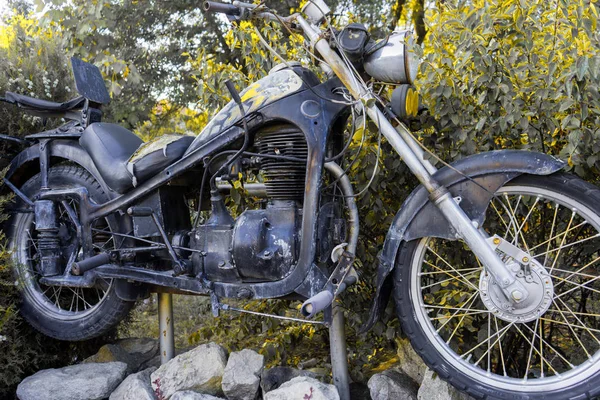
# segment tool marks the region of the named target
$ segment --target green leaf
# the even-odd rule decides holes
[[[486,116],[482,116],[476,125],[475,130],[480,131],[483,127],[486,121],[487,121],[487,117]]]
[[[560,103],[559,112],[563,112],[571,107],[575,102],[573,99],[569,98],[567,99],[566,99]]]
[[[582,57],[579,57],[576,63],[576,74],[577,78],[580,82],[584,77],[588,69],[588,58],[584,56],[580,56]]]

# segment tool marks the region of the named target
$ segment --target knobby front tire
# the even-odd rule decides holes
[[[524,282],[531,293],[526,305],[512,306],[490,288],[496,284],[483,270],[480,263],[464,243],[436,238],[425,238],[404,243],[398,253],[394,275],[396,309],[404,331],[416,351],[434,372],[460,390],[478,399],[592,399],[600,397],[600,238],[600,189],[572,175],[561,173],[548,176],[521,176],[499,189],[487,210],[484,228],[490,236],[496,234],[532,255],[534,260],[528,272],[518,263],[511,264],[514,275]],[[504,255],[506,263],[514,261]],[[498,309],[485,304],[498,304]]]

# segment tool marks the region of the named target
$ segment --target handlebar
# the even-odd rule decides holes
[[[264,11],[264,8],[258,5],[235,0],[232,4],[222,3],[215,1],[205,1],[202,6],[205,13],[222,13],[228,16],[229,19],[236,21],[250,19],[262,19],[275,22],[290,24],[289,28],[293,30],[297,31],[296,27],[294,26],[293,21],[297,14],[284,17],[276,15],[272,12]]]
[[[232,4],[229,4],[212,1],[205,1],[202,7],[204,12],[217,13],[222,13],[231,16],[241,16],[241,9],[236,6]]]

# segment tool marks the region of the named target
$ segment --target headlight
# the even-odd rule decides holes
[[[365,70],[370,76],[377,80],[385,83],[402,84],[412,84],[416,77],[420,61],[415,53],[409,50],[414,44],[414,37],[411,31],[399,31],[390,35],[387,44],[366,57],[364,64]]]

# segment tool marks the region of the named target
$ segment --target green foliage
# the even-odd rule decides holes
[[[0,398],[8,399],[13,397],[16,386],[23,378],[45,368],[61,367],[80,360],[90,355],[109,338],[109,336],[83,343],[74,343],[62,342],[49,338],[37,332],[21,318],[18,312],[20,297],[15,285],[11,267],[11,259],[7,247],[5,234],[0,231]],[[7,90],[55,101],[67,100],[74,95],[73,87],[68,60],[64,53],[62,38],[50,29],[40,29],[33,20],[17,14],[6,21],[6,26],[0,25],[0,94]],[[26,115],[15,107],[0,103],[0,133],[22,136],[44,130],[40,119]],[[8,217],[4,210],[10,204],[12,196],[0,195],[0,226],[5,229]],[[3,140],[0,144],[1,165],[5,166],[13,154]],[[5,170],[0,173],[0,180],[4,175]]]
[[[0,25],[0,93],[11,91],[52,101],[64,101],[76,96],[69,62],[64,52],[64,45],[62,37],[52,28],[40,29],[33,19],[18,14],[11,17],[5,21],[5,26]],[[0,133],[10,134],[16,136],[21,136],[42,130],[41,118],[26,115],[15,107],[0,103]]]
[[[145,121],[159,99],[168,99],[174,110],[187,107],[195,103],[203,113],[206,106],[198,97],[205,97],[205,84],[198,84],[199,60],[235,65],[244,75],[250,76],[255,63],[270,62],[270,56],[262,57],[257,53],[252,54],[244,51],[245,45],[231,47],[226,38],[231,32],[230,25],[224,18],[202,12],[201,3],[182,0],[155,2],[100,0],[92,2],[81,0],[66,2],[59,0],[36,0],[37,12],[44,12],[41,23],[58,25],[65,40],[67,51],[99,66],[109,83],[109,88],[113,101],[105,111],[109,118],[129,127],[136,127]],[[341,21],[346,21],[349,14],[353,20],[360,20],[367,23],[372,31],[380,33],[414,20],[423,25],[418,10],[423,8],[423,0],[396,0],[392,6],[389,0],[362,1],[354,0],[328,0],[327,2]],[[282,1],[268,1],[267,5],[274,8],[283,16],[298,10],[302,0],[286,0]],[[163,114],[152,125],[158,129],[173,124],[167,115]],[[214,93],[222,93],[223,87],[216,85],[211,75],[210,83],[216,87]]]
[[[426,42],[424,59],[418,84],[433,121],[432,137],[429,142],[447,160],[471,153],[503,148],[519,148],[555,154],[567,159],[577,174],[589,178],[596,178],[600,165],[598,154],[599,150],[600,100],[598,89],[600,85],[600,37],[597,29],[598,15],[594,2],[587,1],[575,2],[559,0],[551,2],[531,0],[469,1],[457,7],[442,4],[430,10],[431,31]]]
[[[413,22],[424,45],[424,61],[417,85],[428,109],[422,116],[419,139],[447,162],[472,153],[504,148],[520,148],[547,152],[568,159],[575,172],[589,179],[597,176],[599,165],[600,87],[598,15],[593,2],[506,0],[432,3],[425,11],[422,1],[380,0],[369,2],[342,0],[330,2],[338,22],[366,21],[374,35],[382,36],[392,28]],[[21,42],[3,48],[0,34],[0,71],[5,64],[9,74],[0,74],[0,89],[22,76],[32,81],[34,94],[46,96],[42,70],[57,74],[50,81],[67,74],[60,42],[64,40],[68,51],[98,65],[108,79],[113,100],[108,117],[131,126],[145,139],[166,133],[198,133],[209,119],[230,99],[223,82],[232,78],[240,90],[265,74],[278,60],[261,45],[252,25],[242,22],[235,30],[221,19],[201,14],[197,1],[148,2],[99,0],[91,3],[77,0],[65,4],[58,0],[44,2],[50,37],[21,28]],[[358,200],[361,217],[361,230],[356,265],[362,279],[341,298],[348,315],[348,342],[353,379],[360,380],[393,352],[400,329],[390,307],[372,332],[362,336],[356,333],[366,319],[371,300],[379,253],[394,215],[417,182],[388,144],[383,142],[381,152],[377,151],[378,134],[370,127],[363,141],[360,131],[353,139],[345,165],[358,193],[364,189],[375,172],[373,182]],[[251,316],[226,313],[218,319],[209,319],[189,340],[194,343],[216,340],[232,350],[247,346],[261,351],[271,363],[294,364],[311,357],[326,361],[327,339],[325,330]],[[258,27],[265,38],[284,58],[311,64],[310,56],[301,48],[299,38],[269,24]],[[298,316],[295,305],[280,301],[252,302],[238,307],[281,315]],[[26,120],[0,114],[0,125],[12,133],[29,131],[34,127]],[[285,14],[300,1],[290,0],[268,3]],[[62,100],[71,94],[53,86],[47,97]],[[38,63],[40,49],[57,54]],[[10,89],[23,90],[14,81]],[[9,49],[26,55],[12,56]],[[18,57],[28,60],[25,69]]]

